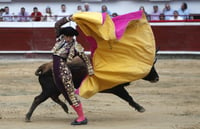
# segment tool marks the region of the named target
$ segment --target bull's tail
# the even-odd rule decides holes
[[[35,75],[38,76],[39,76],[44,74],[52,68],[53,63],[51,62],[43,64],[42,65],[38,67],[39,68],[35,71]]]

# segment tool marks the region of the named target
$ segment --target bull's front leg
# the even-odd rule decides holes
[[[126,84],[124,84],[119,85],[111,89],[104,91],[102,92],[107,93],[111,93],[119,97],[129,103],[130,106],[134,107],[137,111],[143,113],[141,112],[145,112],[145,109],[140,105],[133,100],[133,98],[132,98],[124,87],[124,85],[128,85]]]
[[[62,107],[65,112],[68,113],[68,108],[66,104],[59,99],[59,95],[53,95],[55,96],[51,96],[51,99]]]
[[[33,102],[28,112],[25,117],[25,121],[28,122],[30,122],[31,118],[32,115],[37,106],[49,98],[49,96],[48,96],[43,93],[39,94],[41,95],[35,97]]]

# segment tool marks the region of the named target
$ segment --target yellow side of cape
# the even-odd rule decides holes
[[[149,73],[154,61],[155,53],[155,42],[153,34],[151,28],[144,15],[141,19],[129,22],[129,23],[122,37],[118,40],[115,35],[115,27],[113,21],[108,15],[102,25],[102,17],[101,13],[95,13],[89,12],[91,13],[78,13],[73,16],[74,20],[85,34],[92,37],[96,40],[97,44],[97,48],[94,53],[92,59],[95,74],[92,76],[87,76],[81,85],[79,91],[79,95],[85,98],[89,98],[98,92],[107,89],[109,89],[117,85],[122,83],[129,82],[140,79],[144,77]]]

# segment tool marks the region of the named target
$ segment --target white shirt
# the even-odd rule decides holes
[[[190,14],[188,9],[184,10],[184,11],[181,9],[179,9],[178,12],[181,17],[183,17],[183,19],[189,19],[189,14]]]
[[[159,15],[162,13],[159,11],[155,12],[152,12],[150,16],[151,20],[160,20]]]
[[[45,17],[46,15],[46,21],[49,22],[54,22],[55,21],[55,17],[52,13],[50,16],[50,14],[45,12],[44,15]]]
[[[13,15],[9,13],[4,12],[2,15],[3,17],[3,21],[11,22],[13,17]]]
[[[179,16],[175,19],[175,17],[170,17],[169,21],[170,20],[183,20],[183,17]]]
[[[165,20],[170,20],[173,16],[174,10],[170,9],[171,10],[166,10],[163,12],[165,16]]]
[[[66,11],[64,12],[60,12],[58,15],[57,20],[59,20],[64,17],[67,16],[71,15]]]

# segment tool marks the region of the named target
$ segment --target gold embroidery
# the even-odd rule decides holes
[[[62,80],[62,81],[64,85],[64,87],[68,95],[68,96],[72,103],[72,105],[77,106],[78,106],[79,102],[80,102],[75,93],[74,85],[72,80],[72,76],[71,72],[68,67],[65,61],[61,59],[60,61],[60,65],[59,70],[60,68],[60,73]]]
[[[84,47],[83,49],[82,45],[76,42],[75,45],[75,49],[79,52],[84,52]]]

